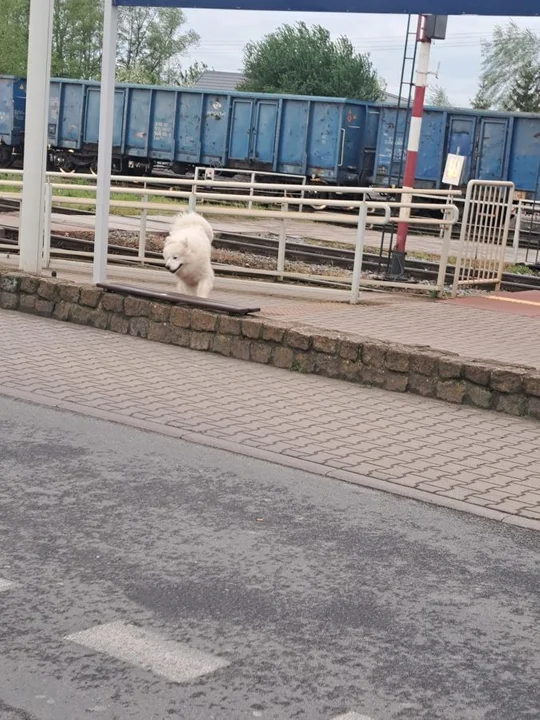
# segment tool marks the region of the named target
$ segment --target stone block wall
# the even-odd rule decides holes
[[[515,415],[540,419],[540,370],[488,361],[478,361],[427,347],[395,344],[345,333],[338,333],[262,317],[237,318],[163,302],[109,293],[90,285],[82,285],[0,269],[0,307],[134,336],[200,351],[207,351],[299,372],[314,374],[397,392],[409,392],[457,404],[464,404]]]

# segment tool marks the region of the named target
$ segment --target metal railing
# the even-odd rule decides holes
[[[528,260],[529,252],[532,247],[532,253],[536,252],[536,263],[540,257],[540,236],[538,232],[540,228],[540,200],[518,199],[514,193],[514,204],[512,214],[515,219],[514,228],[510,227],[508,236],[512,231],[512,249],[510,262],[514,265],[520,263],[520,250],[522,251],[521,256],[525,255],[525,264]],[[449,195],[446,202],[459,206],[460,216],[462,216],[466,198]],[[433,197],[429,191],[415,191],[414,197],[428,199]],[[531,236],[538,238],[534,244],[531,240]],[[445,230],[441,227],[440,235],[441,239]]]
[[[535,264],[538,264],[540,257],[540,200],[531,200],[519,199],[516,204],[515,209],[515,223],[513,237],[513,264],[519,263],[519,252],[523,236],[525,236],[525,263],[531,261]]]
[[[257,178],[275,177],[277,183],[279,178],[287,178],[298,181],[297,183],[291,183],[288,190],[283,190],[283,197],[287,197],[291,193],[300,193],[300,197],[304,198],[304,192],[302,188],[306,186],[306,176],[292,173],[279,173],[259,171],[253,171],[229,168],[213,168],[197,166],[195,170],[193,190],[196,193],[198,189],[198,183],[201,179],[211,181],[218,185],[223,182],[227,182],[227,179],[222,179],[222,175],[244,176],[249,178],[250,187],[248,194],[253,198],[255,188],[259,183]],[[248,209],[252,209],[253,201],[251,198],[248,203]],[[301,203],[298,208],[299,213],[303,211],[303,206]]]
[[[137,261],[142,264],[161,264],[161,261],[146,256],[147,225],[150,211],[176,213],[180,209],[176,201],[181,201],[194,211],[200,201],[205,201],[204,212],[206,216],[230,216],[273,219],[278,221],[278,257],[275,271],[269,270],[259,272],[280,279],[296,279],[300,277],[350,285],[350,303],[357,303],[361,286],[398,287],[411,287],[410,283],[392,282],[362,276],[362,263],[367,226],[382,226],[398,220],[391,213],[405,206],[413,212],[423,210],[440,211],[441,218],[419,216],[410,218],[425,227],[442,227],[445,232],[436,285],[417,285],[420,290],[440,292],[444,290],[446,268],[452,228],[460,216],[457,207],[447,201],[448,190],[431,192],[444,202],[404,203],[396,200],[389,202],[369,199],[368,195],[387,191],[369,187],[324,186],[327,196],[320,204],[326,208],[354,208],[355,215],[327,211],[315,214],[292,212],[290,208],[306,203],[305,197],[283,197],[278,194],[292,189],[290,184],[229,181],[220,181],[219,192],[209,192],[217,183],[213,180],[157,178],[114,176],[110,208],[139,213],[139,237]],[[354,261],[352,276],[318,275],[302,275],[286,270],[287,224],[289,220],[356,226]],[[93,176],[77,174],[67,176],[60,173],[47,173],[47,193],[44,199],[45,224],[46,228],[43,241],[43,265],[48,266],[51,258],[50,233],[53,205],[95,207],[96,180]],[[0,179],[0,197],[20,199],[21,179]],[[54,249],[55,255],[79,256],[84,259],[93,258],[93,253]],[[320,186],[304,184],[304,193],[320,191]],[[91,197],[58,194],[75,190]],[[1,174],[17,177],[22,171],[6,171]],[[247,190],[249,194],[238,194],[231,192],[238,189]],[[339,200],[339,195],[346,194],[355,199]],[[126,200],[113,197],[119,193],[132,199]],[[269,190],[274,195],[261,195],[257,192]],[[399,196],[404,190],[396,189],[391,192]],[[17,192],[2,190],[11,185]],[[125,258],[133,262],[133,257],[126,253]],[[206,200],[224,204],[206,204]],[[310,205],[317,205],[317,200],[310,200]],[[249,207],[237,207],[242,203]]]
[[[456,296],[459,287],[476,286],[486,284],[495,284],[497,291],[501,284],[511,217],[513,208],[514,186],[513,182],[472,180],[468,183],[461,225],[460,242],[455,269],[452,296]]]

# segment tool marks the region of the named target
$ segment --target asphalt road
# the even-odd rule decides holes
[[[206,720],[287,719],[330,720],[338,716],[376,720],[538,720],[540,712],[539,534],[440,509],[125,427],[0,397],[0,716],[1,720],[166,719]]]

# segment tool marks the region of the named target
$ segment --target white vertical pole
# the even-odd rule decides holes
[[[44,222],[44,199],[47,150],[49,96],[54,0],[31,0],[29,26],[26,114],[25,127],[25,149],[19,244],[20,248],[19,268],[24,271],[39,273],[41,266],[41,257]]]
[[[367,204],[365,198],[365,193],[362,196],[362,202],[359,209],[354,261],[352,282],[351,289],[350,304],[357,304],[359,297],[359,293],[360,279],[362,267],[367,217]]]
[[[517,264],[519,260],[519,251],[520,237],[522,217],[522,201],[518,200],[517,206],[515,226],[513,240],[513,264]]]
[[[192,186],[191,193],[196,197],[198,190],[197,181],[199,178],[199,172],[200,168],[197,167],[195,171],[194,182]],[[192,205],[191,195],[188,200],[188,210],[193,212],[196,205],[196,199],[195,204],[192,208],[191,203]],[[205,173],[203,180],[209,179]],[[203,192],[208,189],[205,187],[207,186],[203,187]]]
[[[443,242],[441,252],[437,282],[437,290],[442,293],[445,287],[446,273],[451,240],[451,236],[453,225],[449,224],[441,227],[442,232],[443,230]],[[447,220],[447,215],[445,212],[443,218]]]
[[[285,261],[287,237],[287,231],[286,220],[284,219],[280,221],[280,227],[278,249],[277,270],[280,275],[278,276],[280,281],[282,281],[285,268]],[[288,212],[288,203],[282,203],[281,208],[281,212]]]
[[[147,222],[148,210],[146,206],[141,212],[140,221],[139,243],[138,254],[138,259],[141,264],[144,264],[145,260],[146,245],[147,227]],[[149,196],[144,194],[143,198],[143,202],[147,204],[149,200]],[[144,183],[145,190],[147,186],[146,180]]]
[[[253,187],[255,180],[255,172],[252,172],[251,175],[250,179],[251,185],[249,194],[251,198],[253,197],[254,193],[254,187]],[[248,209],[251,210],[253,205],[252,201],[251,199],[248,203]]]
[[[100,102],[100,115],[96,205],[95,243],[94,248],[93,280],[96,284],[106,282],[109,223],[111,178],[112,151],[114,116],[116,49],[117,45],[118,7],[112,4],[112,0],[104,0],[104,16],[102,62]]]
[[[52,213],[52,200],[53,192],[51,179],[46,179],[44,205],[44,220],[43,243],[43,266],[48,269],[50,265],[51,235]]]
[[[305,175],[302,179],[302,183],[303,188],[305,188],[306,182],[306,178]],[[300,204],[298,207],[298,212],[302,213],[303,211],[303,204]],[[302,189],[301,194],[301,199],[304,200],[305,196],[304,189]]]

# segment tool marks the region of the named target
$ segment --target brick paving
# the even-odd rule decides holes
[[[302,460],[332,477],[339,477],[413,496],[432,497],[434,502],[489,516],[489,511],[498,511],[510,520],[540,529],[540,442],[536,423],[461,406],[452,406],[417,396],[396,394],[309,375],[302,375],[251,363],[10,312],[0,310],[0,336],[4,338],[0,371],[0,392],[74,407],[82,412],[102,411],[126,422],[144,421],[159,429],[199,433],[210,445],[214,442],[246,453],[266,451],[285,461]]]
[[[310,307],[296,307],[297,303],[266,308],[262,303],[263,313],[270,317],[282,317],[323,328],[355,333],[380,340],[416,345],[428,345],[433,348],[457,353],[462,356],[494,360],[540,368],[540,318],[503,314],[494,310],[473,308],[444,301],[432,302],[424,299],[410,300],[399,303],[394,298],[392,302],[383,302],[379,305],[361,305],[353,307],[328,303],[312,303]]]

